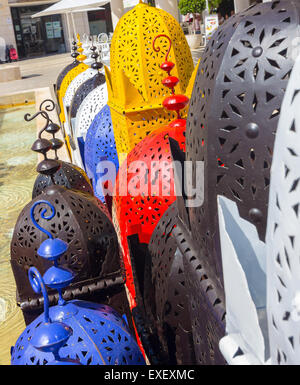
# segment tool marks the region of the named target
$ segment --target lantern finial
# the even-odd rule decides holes
[[[47,270],[43,278],[46,285],[52,289],[57,290],[59,294],[59,305],[63,306],[66,302],[64,300],[62,296],[62,289],[68,286],[74,280],[75,276],[71,270],[67,269],[60,268],[58,265],[58,260],[68,249],[68,244],[60,239],[54,239],[52,234],[48,231],[40,226],[37,222],[34,216],[34,212],[36,207],[42,204],[44,204],[51,208],[52,213],[50,216],[46,216],[47,209],[44,209],[40,214],[42,219],[49,220],[53,219],[56,213],[54,206],[47,201],[42,200],[38,201],[32,206],[30,214],[33,225],[49,237],[48,239],[41,244],[37,252],[39,256],[49,261],[54,261],[54,266]]]
[[[54,361],[49,362],[49,365],[79,365],[79,362],[72,360],[60,360],[59,351],[67,342],[73,333],[72,328],[65,324],[57,321],[52,322],[49,313],[49,301],[46,286],[58,290],[59,294],[59,306],[64,306],[66,303],[62,297],[61,289],[70,284],[74,278],[74,274],[70,271],[65,269],[59,268],[57,264],[58,259],[67,251],[68,245],[60,239],[54,239],[51,233],[41,227],[37,222],[34,216],[34,211],[37,206],[41,204],[46,204],[51,208],[52,212],[50,216],[46,216],[47,208],[41,212],[41,219],[51,220],[56,214],[54,207],[47,201],[38,201],[31,207],[31,218],[34,225],[50,238],[42,243],[38,251],[38,255],[49,260],[54,261],[54,266],[47,270],[43,277],[35,267],[30,268],[28,274],[30,283],[36,294],[42,293],[44,300],[44,322],[38,325],[31,340],[33,347],[42,352],[47,353],[52,353],[54,356]]]
[[[40,163],[37,168],[37,172],[41,174],[50,176],[54,185],[54,174],[61,168],[61,164],[58,160],[57,151],[59,149],[63,146],[63,142],[60,140],[55,138],[55,134],[60,130],[60,127],[51,120],[47,112],[54,111],[55,105],[53,101],[48,99],[41,103],[40,107],[40,111],[33,115],[27,114],[24,117],[25,121],[29,122],[37,118],[38,116],[42,116],[46,121],[45,126],[41,129],[39,133],[39,137],[34,143],[32,147],[32,151],[42,154],[44,156],[44,160]],[[42,133],[45,131],[52,134],[53,138],[49,140],[42,138]],[[47,154],[51,150],[55,150],[55,160],[52,159],[48,159]],[[45,110],[42,109],[45,103],[51,103],[45,106]]]
[[[160,47],[156,47],[156,43],[157,39],[162,38],[166,38],[169,42],[169,47],[165,57],[165,62],[162,63],[161,68],[163,71],[167,72],[168,76],[162,82],[163,85],[171,90],[172,96],[168,97],[163,101],[163,105],[167,110],[171,111],[175,111],[177,114],[177,118],[174,122],[170,123],[177,126],[180,124],[185,125],[186,121],[181,118],[180,111],[186,107],[189,102],[189,98],[184,95],[175,95],[175,88],[179,83],[179,77],[171,76],[171,72],[176,65],[168,60],[172,46],[172,42],[169,36],[164,34],[160,34],[154,39],[153,44],[153,48],[155,52],[160,52]]]

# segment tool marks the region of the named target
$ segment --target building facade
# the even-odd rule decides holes
[[[5,43],[8,47],[12,46],[18,49],[19,58],[28,58],[52,54],[62,53],[69,50],[72,38],[68,29],[68,25],[66,15],[58,15],[36,18],[30,17],[34,14],[45,9],[58,0],[0,0],[0,45]],[[91,11],[87,12],[78,12],[73,14],[76,33],[97,35],[103,32],[108,33],[113,31],[121,16],[126,12],[137,4],[140,0],[111,0],[104,6],[104,10]],[[155,4],[158,8],[162,8],[174,16],[178,20],[180,20],[178,5],[179,0],[155,0]],[[235,11],[240,12],[252,4],[254,0],[232,0],[234,3]],[[271,1],[269,0],[256,0],[259,1]],[[154,4],[154,0],[150,1]]]
[[[17,49],[20,59],[29,58],[66,52],[70,49],[70,43],[73,38],[70,34],[68,28],[66,15],[55,15],[36,18],[30,16],[47,8],[58,0],[0,0],[0,44],[4,42],[9,47],[13,46]],[[83,33],[97,35],[103,32],[108,33],[113,31],[111,11],[109,2],[102,10],[96,10],[88,12],[77,12],[73,14],[76,33],[83,35]]]

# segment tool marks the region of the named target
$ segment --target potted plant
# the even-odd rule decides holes
[[[182,15],[186,15],[191,14],[193,15],[193,22],[192,26],[191,31],[186,37],[189,45],[191,49],[198,48],[202,43],[202,37],[201,33],[196,35],[196,14],[201,14],[205,10],[208,4],[209,12],[213,10],[219,6],[221,0],[180,0],[179,5],[179,9]]]

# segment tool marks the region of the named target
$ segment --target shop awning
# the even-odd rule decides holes
[[[110,1],[100,0],[61,0],[42,11],[32,15],[32,18],[51,15],[58,14],[66,14],[76,12],[84,11],[88,11],[90,8],[94,10],[99,7],[104,5],[110,3]]]

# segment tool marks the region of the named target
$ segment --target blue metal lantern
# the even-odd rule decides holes
[[[95,195],[103,202],[105,202],[105,192],[103,188],[103,185],[108,182],[107,190],[112,191],[115,183],[117,173],[119,169],[119,163],[114,134],[110,110],[109,106],[107,104],[97,115],[93,121],[88,131],[85,144],[85,165],[88,176],[92,181]]]
[[[38,255],[55,264],[47,270],[43,277],[35,267],[29,269],[29,279],[33,290],[37,293],[42,293],[44,298],[44,313],[28,326],[20,336],[12,350],[11,365],[145,365],[145,360],[124,319],[110,307],[93,303],[75,300],[67,302],[63,299],[62,291],[71,283],[75,276],[71,270],[60,267],[58,261],[68,249],[68,244],[59,239],[54,239],[51,234],[39,226],[38,222],[34,217],[34,210],[37,205],[46,204],[51,208],[52,214],[46,218],[46,209],[41,212],[42,217],[50,220],[55,214],[55,208],[47,201],[39,201],[31,209],[31,220],[37,228],[48,235],[49,239],[43,242],[38,250]],[[57,290],[59,296],[58,305],[49,308],[49,302],[46,287]]]

